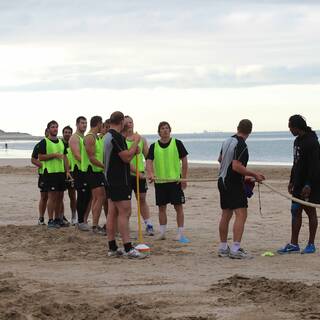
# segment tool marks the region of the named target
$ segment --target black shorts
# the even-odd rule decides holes
[[[98,187],[105,187],[106,183],[105,176],[103,172],[93,172],[93,171],[89,169],[87,173],[85,175],[85,179],[87,183],[90,190],[94,189]]]
[[[156,203],[157,206],[162,206],[167,204],[170,203],[173,205],[177,205],[184,204],[185,202],[185,198],[184,193],[181,187],[181,183],[172,182],[168,183],[155,183],[155,187]]]
[[[218,187],[220,194],[220,203],[221,209],[228,209],[233,210],[241,208],[247,208],[248,206],[248,202],[245,190],[243,183],[225,184],[224,184],[222,179],[220,178],[218,181]]]
[[[47,190],[47,192],[58,191],[65,191],[66,189],[66,177],[65,173],[45,173],[44,175],[43,173],[44,190]]]
[[[85,178],[86,178],[86,173],[83,172],[78,170],[79,169],[75,169],[71,174],[74,180],[74,186],[77,191],[81,190],[84,191],[84,189],[89,189],[88,184]]]
[[[40,192],[48,192],[47,186],[46,186],[43,178],[43,174],[39,174],[38,181],[38,187],[40,190]]]
[[[148,187],[147,182],[145,178],[140,178],[139,181],[139,189],[140,193],[146,193],[148,189]],[[131,182],[131,188],[136,194],[137,192],[137,187],[136,180],[136,176],[130,176]]]
[[[110,199],[115,202],[122,201],[131,200],[131,198],[132,190],[130,186],[125,186],[127,185],[121,186],[112,186],[108,185],[106,189],[107,197],[109,199]]]
[[[308,200],[310,203],[314,203],[319,204],[320,202],[320,184],[316,185],[313,185],[311,188],[311,192]],[[295,197],[302,200],[306,200],[301,197],[301,193],[303,188],[302,187],[300,188],[294,188],[293,193],[293,197]]]

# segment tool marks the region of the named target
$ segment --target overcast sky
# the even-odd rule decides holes
[[[250,118],[254,123],[254,130],[287,130],[287,118],[294,113],[302,113],[313,128],[320,129],[320,1],[305,1],[187,0],[116,0],[0,0],[0,92],[1,106],[0,129],[8,131],[24,131],[41,135],[47,122],[54,118],[63,126],[69,124],[73,125],[77,116],[84,115],[88,118],[97,114],[107,118],[112,111],[120,110],[133,116],[138,131],[144,133],[155,133],[158,121],[165,120],[171,122],[174,132],[232,131],[240,118]]]

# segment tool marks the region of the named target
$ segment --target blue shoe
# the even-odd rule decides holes
[[[316,248],[314,244],[308,244],[305,248],[301,253],[302,254],[311,254],[316,252]]]
[[[181,243],[185,243],[183,244],[190,243],[190,241],[187,237],[183,236],[182,235],[178,241]]]
[[[153,236],[154,234],[154,230],[152,225],[148,224],[146,227],[146,232],[148,236]]]
[[[300,249],[299,245],[287,244],[286,246],[278,250],[277,251],[278,254],[285,254],[296,253],[300,253]]]

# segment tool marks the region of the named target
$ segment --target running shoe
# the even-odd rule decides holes
[[[98,226],[93,226],[91,232],[92,230],[92,233],[99,235],[101,235],[106,236],[106,232],[105,231],[102,227]]]
[[[154,231],[153,226],[148,224],[146,227],[146,234],[149,236],[154,236]]]
[[[55,222],[61,226],[59,227],[69,227],[70,225],[70,223],[64,218],[62,219],[57,219],[57,222]]]
[[[190,240],[186,237],[183,235],[181,235],[178,240],[180,243],[185,243],[183,244],[190,243]]]
[[[49,228],[47,229],[56,229],[60,228],[60,225],[54,222],[56,221],[53,220],[49,220],[48,223],[47,227]]]
[[[158,240],[165,240],[166,238],[165,234],[161,234],[155,239]]]
[[[301,253],[302,254],[311,254],[316,252],[316,248],[314,244],[308,244],[305,248]]]
[[[218,252],[218,256],[221,257],[229,257],[230,251],[229,245],[228,247],[227,245],[227,249],[219,249]]]
[[[107,254],[108,257],[120,257],[124,255],[124,253],[123,249],[119,248],[118,247],[116,251],[109,250]]]
[[[124,255],[125,256],[130,259],[142,259],[146,258],[146,255],[143,254],[134,248],[132,248],[129,252],[125,252]]]
[[[239,248],[238,251],[234,252],[231,250],[230,249],[229,258],[234,259],[250,259],[251,257],[248,252],[241,248]]]
[[[287,244],[287,245],[283,247],[278,250],[277,251],[278,254],[287,254],[296,253],[300,253],[300,249],[299,245],[290,244],[291,243]]]
[[[72,218],[71,221],[71,225],[74,226],[78,223],[78,222],[77,218]]]
[[[91,230],[90,226],[86,223],[78,223],[77,228],[81,231],[89,231]]]
[[[44,219],[45,218],[39,218],[38,221],[38,225],[46,225]]]

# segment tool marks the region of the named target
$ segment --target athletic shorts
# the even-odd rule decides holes
[[[43,174],[39,174],[38,181],[38,187],[40,190],[40,192],[48,192],[48,191],[43,178]]]
[[[44,190],[47,190],[48,192],[55,191],[65,191],[66,189],[66,177],[65,173],[45,173],[43,176],[44,186]]]
[[[121,186],[112,186],[108,185],[106,189],[107,197],[109,199],[110,199],[115,202],[131,200],[131,198],[132,190],[130,186],[125,186],[127,185]]]
[[[84,191],[84,189],[89,189],[88,184],[85,178],[86,178],[86,173],[83,172],[76,169],[71,174],[74,180],[74,186],[77,191],[81,190]]]
[[[93,171],[89,169],[87,173],[85,175],[85,179],[87,183],[90,190],[94,189],[98,187],[105,187],[106,183],[105,176],[103,172],[93,172]]]
[[[184,193],[181,187],[181,183],[172,182],[168,183],[155,183],[155,188],[156,204],[157,206],[161,206],[165,205],[169,203],[173,205],[177,205],[184,204],[185,202],[185,198]]]
[[[313,185],[311,189],[311,193],[308,200],[309,202],[319,204],[320,202],[320,184],[316,185]],[[301,197],[302,188],[295,188],[293,191],[293,196],[299,199],[304,200],[306,200]]]
[[[223,181],[221,177],[218,181],[218,187],[220,194],[220,203],[221,209],[228,209],[233,210],[241,208],[247,208],[248,206],[248,202],[244,186],[244,184],[240,183],[227,185],[223,183]]]
[[[140,180],[139,178],[139,189],[140,193],[146,193],[148,189],[148,187],[147,182],[145,178],[141,178]],[[137,187],[136,180],[136,176],[130,176],[131,182],[131,188],[136,194],[137,192]]]

